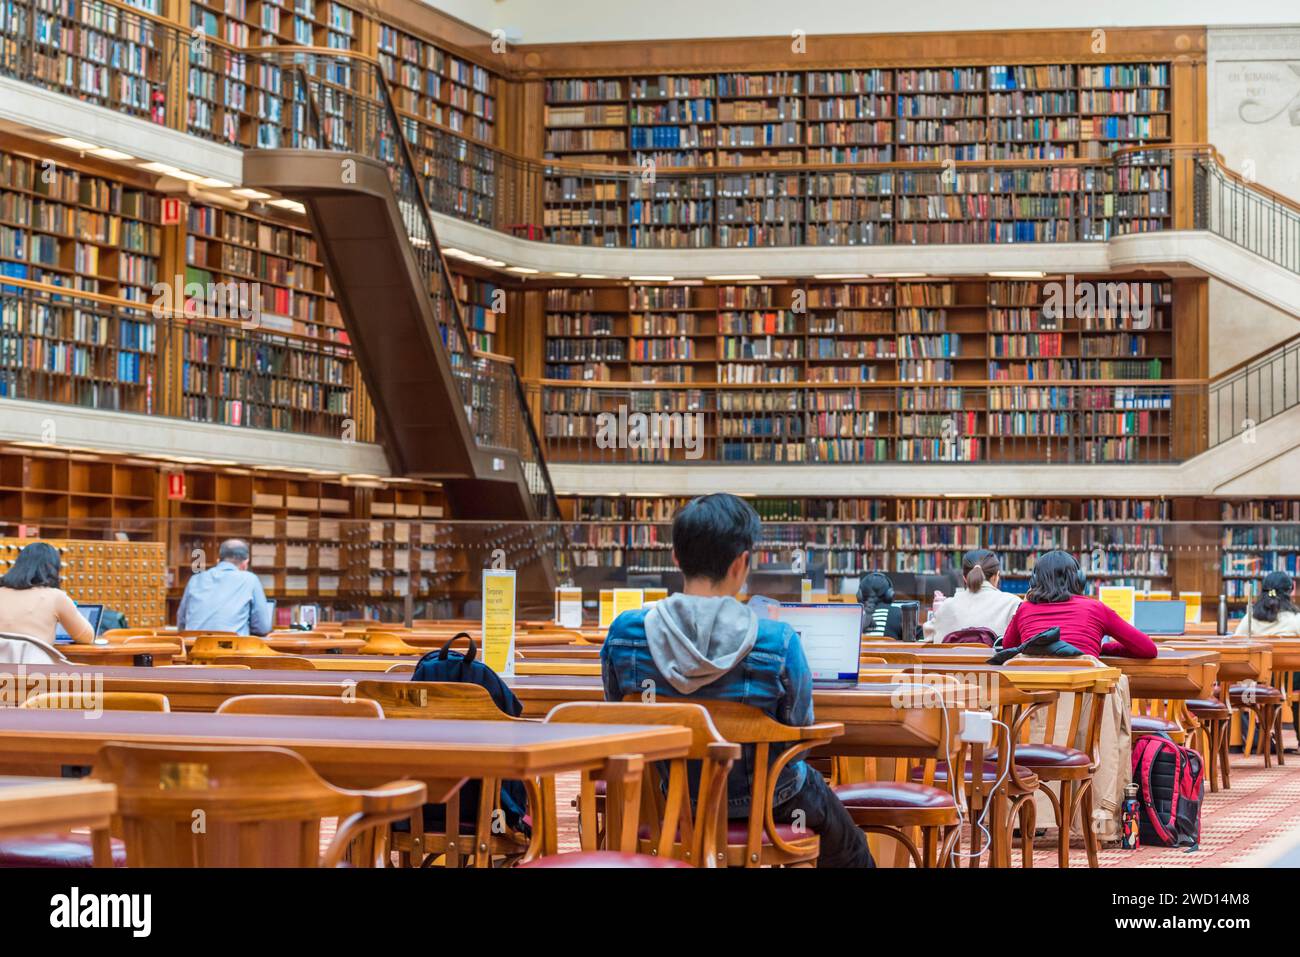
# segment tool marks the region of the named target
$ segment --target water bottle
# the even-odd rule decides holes
[[[1221,636],[1228,634],[1228,608],[1226,596],[1220,593],[1218,600],[1217,625],[1217,634]]]
[[[1138,785],[1130,782],[1125,789],[1125,795],[1122,807],[1122,826],[1121,845],[1123,849],[1136,850],[1140,846],[1139,827],[1139,820],[1140,806],[1138,798]]]

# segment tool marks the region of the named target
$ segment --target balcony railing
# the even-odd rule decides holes
[[[0,397],[38,401],[360,441],[373,441],[372,415],[349,345],[208,317],[201,305],[176,313],[99,294],[60,289],[18,278],[0,282]]]

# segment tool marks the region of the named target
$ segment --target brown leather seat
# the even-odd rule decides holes
[[[1281,703],[1284,696],[1280,690],[1269,685],[1240,683],[1233,685],[1229,688],[1229,697],[1231,702],[1235,704],[1266,703]]]
[[[1216,699],[1189,699],[1185,702],[1189,711],[1200,717],[1228,717],[1231,713],[1231,709],[1223,702]]]
[[[50,833],[10,838],[0,841],[0,868],[93,868],[93,854],[90,834]],[[111,841],[114,867],[126,867],[125,848],[121,841],[115,839]]]
[[[1029,768],[1064,767],[1085,767],[1091,764],[1089,757],[1085,752],[1064,746],[1041,743],[1017,743],[1014,754],[1017,765]],[[992,759],[996,761],[996,753]]]
[[[983,770],[984,780],[990,784],[996,782],[998,771],[996,761],[990,760],[984,762]],[[948,779],[948,770],[946,762],[937,762],[934,779],[935,783],[946,783]],[[1016,778],[1034,778],[1033,772],[1025,767],[1017,765],[1015,771]],[[921,781],[924,777],[924,769],[919,766],[911,770],[910,777],[915,781]],[[966,761],[965,766],[964,781],[969,782],[973,781],[973,770],[971,761]]]
[[[689,862],[658,856],[598,850],[594,851],[567,853],[545,857],[517,866],[521,868],[689,868],[693,867]]]
[[[938,788],[912,782],[858,782],[839,786],[833,789],[835,794],[847,808],[956,809],[956,803],[949,792]]]
[[[1131,719],[1131,729],[1133,734],[1144,734],[1177,733],[1183,730],[1177,722],[1155,716],[1145,715],[1133,715]]]

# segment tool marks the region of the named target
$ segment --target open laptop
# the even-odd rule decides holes
[[[859,677],[862,635],[861,630],[862,606],[855,603],[782,603],[769,609],[773,618],[787,623],[798,633],[810,669],[814,688],[840,688],[857,686]]]
[[[89,623],[94,631],[94,635],[98,638],[104,604],[77,603],[76,608]],[[71,637],[60,624],[56,624],[55,637],[55,643],[72,643]]]
[[[1186,630],[1186,600],[1144,600],[1134,602],[1134,627],[1148,635],[1183,635]]]

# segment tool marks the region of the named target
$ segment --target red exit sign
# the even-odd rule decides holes
[[[162,202],[161,219],[162,225],[177,225],[181,223],[182,219],[182,202],[179,198],[169,197],[165,197]]]
[[[168,498],[174,500],[182,500],[185,498],[186,486],[184,473],[178,472],[168,474]]]

